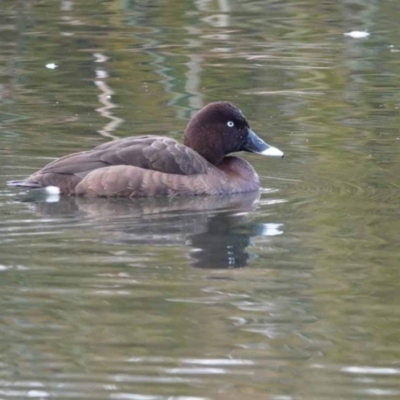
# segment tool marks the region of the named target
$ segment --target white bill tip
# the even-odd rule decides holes
[[[260,154],[268,156],[284,157],[284,153],[280,150],[274,147],[270,146],[265,150],[260,153]]]

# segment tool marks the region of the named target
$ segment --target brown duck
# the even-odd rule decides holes
[[[185,131],[183,144],[167,137],[159,136],[147,136],[129,137],[102,144],[91,150],[71,154],[55,160],[22,181],[10,181],[9,185],[37,189],[50,187],[59,194],[110,197],[138,197],[172,195],[213,195],[255,191],[260,188],[259,178],[253,167],[244,159],[227,155],[234,152],[245,151],[266,155],[283,157],[283,153],[278,149],[268,145],[253,132],[241,111],[230,102],[216,102],[208,105],[198,112],[190,121]]]

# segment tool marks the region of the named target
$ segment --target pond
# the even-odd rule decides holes
[[[2,0],[0,10],[0,398],[152,400],[255,399],[259,400],[400,398],[400,201],[400,93],[399,89],[400,59],[399,7],[397,1],[349,1],[217,0],[173,1],[93,0],[28,1]],[[240,107],[259,136],[285,152],[284,160],[244,154],[260,175],[262,191],[232,196],[135,199],[43,198],[6,185],[9,180],[22,179],[55,158],[130,135],[161,134],[180,140],[189,118],[208,102],[228,99]]]

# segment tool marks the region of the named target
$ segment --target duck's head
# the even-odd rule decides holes
[[[222,101],[209,104],[201,110],[190,120],[185,131],[184,140],[184,144],[199,153],[207,160],[214,165],[218,165],[226,155],[235,152],[244,151],[262,154],[262,155],[283,157],[284,153],[278,149],[267,144],[252,131],[247,120],[239,109],[231,103]]]

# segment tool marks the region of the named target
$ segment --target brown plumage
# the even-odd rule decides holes
[[[23,181],[8,182],[10,185],[32,188],[58,187],[61,194],[74,195],[130,197],[169,195],[192,195],[229,193],[254,191],[259,188],[258,176],[252,166],[244,159],[225,155],[238,151],[256,152],[267,155],[284,155],[280,151],[266,144],[251,130],[247,121],[241,112],[233,104],[226,102],[217,102],[208,105],[192,118],[185,131],[184,144],[164,136],[147,136],[129,137],[102,144],[91,150],[68,155],[53,161]]]

